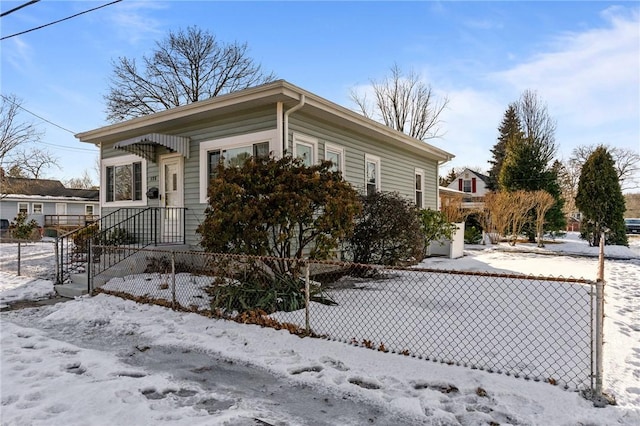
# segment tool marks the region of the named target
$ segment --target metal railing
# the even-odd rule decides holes
[[[56,256],[59,260],[55,283],[61,284],[67,282],[73,273],[89,273],[89,279],[113,266],[140,249],[150,246],[177,244],[185,244],[185,208],[163,207],[148,207],[144,208],[121,208],[102,217],[96,222],[58,237],[56,247]],[[113,248],[122,248],[114,252]]]
[[[44,228],[77,228],[86,226],[99,220],[100,216],[98,215],[44,215]]]
[[[594,391],[594,379],[601,376],[601,371],[594,372],[594,353],[598,352],[594,338],[595,282],[580,279],[407,268],[394,268],[338,262],[326,262],[189,252],[165,252],[144,249],[124,262],[130,265],[126,276],[113,278],[97,291],[137,300],[244,322],[252,322],[284,329],[303,335],[312,335],[381,351],[543,382],[574,390]]]

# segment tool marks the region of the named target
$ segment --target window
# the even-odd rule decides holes
[[[41,203],[33,203],[32,206],[32,213],[35,214],[42,214],[43,212],[43,204]]]
[[[103,185],[105,189],[101,194],[105,203],[113,203],[113,205],[144,205],[146,202],[144,195],[146,191],[146,161],[134,155],[130,155],[109,159],[103,161],[104,180]]]
[[[19,202],[17,206],[17,213],[20,214],[29,214],[29,205],[30,204],[26,203]]]
[[[255,133],[225,138],[202,142],[199,149],[200,161],[199,179],[200,185],[200,203],[207,203],[207,192],[211,179],[215,178],[217,174],[217,168],[221,163],[226,167],[238,167],[244,164],[246,160],[252,157],[267,157],[274,148],[273,143],[277,140],[278,134],[277,129]]]
[[[331,171],[341,171],[344,175],[344,149],[340,147],[328,144],[325,144],[325,161],[331,161],[332,163]]]
[[[470,193],[472,192],[472,184],[471,180],[469,180],[465,179],[463,182],[463,192]]]
[[[293,156],[302,159],[305,166],[310,166],[316,163],[317,139],[307,136],[295,133],[294,132],[293,139]]]
[[[370,195],[376,192],[380,191],[380,158],[365,154],[365,186],[367,195]]]
[[[90,216],[95,214],[94,211],[94,205],[85,205],[85,215],[86,215]]]
[[[418,208],[423,209],[423,178],[424,172],[420,169],[415,169],[415,203]]]

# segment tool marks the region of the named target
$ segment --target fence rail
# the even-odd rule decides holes
[[[144,249],[124,260],[133,273],[109,280],[99,291],[150,303],[248,322],[255,322],[388,352],[545,382],[574,390],[593,390],[594,370],[593,314],[595,282],[577,279],[428,269],[394,268],[338,262],[323,262],[189,252],[170,252]]]

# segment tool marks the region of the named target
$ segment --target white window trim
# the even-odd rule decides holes
[[[379,193],[381,190],[381,161],[379,157],[368,154],[365,153],[364,172],[364,191],[367,195],[367,188],[368,184],[367,175],[367,163],[376,163],[377,167],[376,168],[376,189]]]
[[[26,213],[27,215],[30,214],[30,207],[28,202],[18,202],[17,205],[17,214],[20,214],[21,212],[21,205],[26,206]]]
[[[298,158],[297,149],[297,145],[303,145],[311,148],[312,154],[311,164],[313,165],[318,163],[318,139],[310,136],[295,132],[293,134],[293,154],[294,158]]]
[[[416,176],[420,176],[421,185],[421,189],[420,190],[422,195],[421,196],[421,208],[424,208],[425,194],[425,187],[424,170],[420,168],[415,168],[414,177],[414,181]],[[414,193],[418,191],[415,188],[415,181],[414,182]]]
[[[44,204],[42,203],[32,203],[31,208],[32,215],[33,214],[43,214],[44,212]],[[40,207],[40,213],[36,213],[35,210],[37,209],[34,207],[39,205]]]
[[[339,170],[342,174],[344,179],[345,169],[345,152],[344,148],[333,144],[325,143],[325,150],[324,157],[326,161],[328,152],[338,153],[340,156],[340,164],[337,165]]]
[[[208,174],[207,153],[211,151],[220,150],[220,151],[262,142],[269,142],[269,150],[275,157],[279,153],[278,140],[278,131],[275,129],[241,135],[211,140],[201,142],[199,148],[199,199],[200,203],[208,203],[208,197],[207,193],[208,185]]]
[[[147,198],[146,194],[147,190],[147,160],[141,157],[131,154],[102,160],[101,165],[101,180],[100,201],[101,207],[120,207],[143,206],[147,206]],[[136,162],[141,162],[142,174],[142,199],[133,201],[118,201],[106,202],[107,191],[106,178],[107,175],[106,170],[107,167],[127,165],[135,163]]]
[[[92,207],[93,213],[90,214],[92,215],[96,215],[96,209],[98,207],[94,204],[85,204],[84,209],[85,215],[90,215],[87,212],[87,207]]]

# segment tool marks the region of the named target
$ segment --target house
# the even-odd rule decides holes
[[[452,190],[456,190],[463,193],[461,208],[482,208],[484,205],[484,197],[489,191],[487,187],[489,181],[489,177],[481,173],[465,168],[447,187]]]
[[[275,156],[294,155],[309,164],[330,159],[346,180],[363,193],[374,191],[395,191],[412,200],[420,207],[436,209],[438,205],[438,173],[440,164],[452,159],[453,155],[422,141],[410,137],[280,79],[274,82],[77,134],[78,140],[99,146],[101,159],[100,205],[103,216],[125,209],[132,214],[137,211],[159,209],[159,222],[152,223],[151,216],[145,219],[147,228],[155,225],[158,236],[154,243],[181,243],[197,250],[200,238],[195,232],[202,219],[207,203],[207,187],[212,172],[220,161],[230,166],[251,156],[270,153]]]
[[[15,178],[3,176],[1,180],[0,197],[0,218],[11,222],[22,212],[27,215],[27,220],[35,220],[41,228],[48,229],[69,230],[83,226],[89,222],[95,221],[99,216],[99,191],[91,189],[76,189],[66,188],[59,180],[20,178]]]

